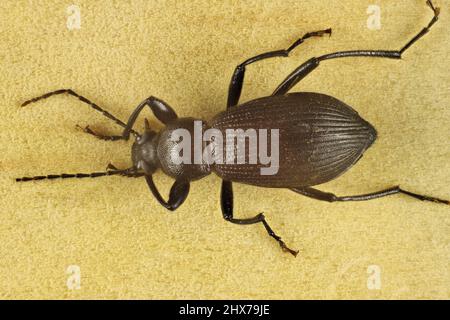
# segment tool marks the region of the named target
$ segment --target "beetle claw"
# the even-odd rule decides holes
[[[291,254],[295,257],[298,255],[299,251],[300,250],[295,250],[291,249],[288,247],[287,246],[284,242],[280,240],[279,242],[281,247],[284,252],[287,252]]]
[[[432,2],[431,0],[427,0],[427,2],[426,2],[428,6],[432,9],[436,18],[438,17],[440,13],[440,9],[439,7],[435,7]]]
[[[88,133],[94,135],[96,134],[90,129],[89,125],[85,126],[84,128],[77,124],[76,123],[76,128],[84,132],[84,133]]]

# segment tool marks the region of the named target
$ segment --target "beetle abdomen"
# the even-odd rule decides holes
[[[255,164],[215,164],[213,170],[221,177],[226,180],[261,186],[286,188],[317,185],[332,180],[343,173],[358,161],[364,152],[376,139],[376,130],[355,111],[349,106],[333,97],[324,94],[303,92],[262,98],[250,101],[221,113],[212,120],[211,127],[221,130],[225,136],[226,129],[253,129],[257,130],[262,129],[278,129],[279,135],[279,144],[269,146],[269,150],[278,147],[279,153],[277,172],[272,175],[261,175],[261,168],[269,167],[259,162]],[[246,159],[249,155],[249,148],[246,148]],[[254,147],[250,152],[256,152]],[[271,141],[270,136],[267,141]]]

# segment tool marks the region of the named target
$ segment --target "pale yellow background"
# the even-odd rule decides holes
[[[237,217],[249,217],[263,210],[275,230],[293,247],[301,250],[297,260],[281,251],[260,225],[238,226],[227,223],[221,217],[219,201],[220,180],[214,175],[192,184],[188,201],[174,213],[166,211],[154,200],[143,180],[117,177],[16,184],[14,177],[37,174],[102,171],[109,161],[121,167],[129,166],[130,142],[102,142],[75,129],[75,124],[86,125],[103,132],[117,134],[122,129],[75,99],[63,95],[20,109],[20,102],[57,88],[72,88],[123,119],[145,98],[154,94],[170,103],[179,115],[209,118],[225,108],[228,82],[235,65],[254,54],[288,47],[296,38],[309,31],[333,27],[333,37],[310,40],[295,51],[289,59],[273,59],[249,67],[242,101],[270,94],[280,81],[298,65],[314,55],[352,49],[398,49],[428,22],[432,14],[423,1],[293,1],[76,1],[81,9],[81,29],[71,31],[66,28],[67,10],[72,1],[4,1],[0,1],[0,195],[0,298],[265,298],[286,299],[311,298],[450,298],[450,207],[397,196],[368,202],[330,204],[309,199],[285,190],[262,189],[243,185],[235,185]],[[369,192],[398,184],[410,190],[445,198],[450,197],[449,143],[450,139],[449,6],[447,0],[436,0],[443,13],[431,33],[405,54],[402,61],[360,58],[327,61],[293,90],[328,93],[355,107],[379,131],[379,139],[351,171],[320,188],[341,195]],[[367,29],[367,7],[373,3],[381,6],[382,28],[376,31]],[[69,290],[66,284],[70,264],[81,267],[81,290]],[[381,290],[368,290],[368,266],[377,264],[381,270]],[[159,173],[156,178],[165,195],[172,181]]]

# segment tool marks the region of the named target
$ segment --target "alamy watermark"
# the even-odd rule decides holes
[[[367,288],[370,290],[380,290],[381,288],[381,269],[379,265],[369,265],[367,269],[368,276],[367,281]]]
[[[171,132],[169,139],[176,143],[174,152],[170,153],[172,157],[171,161],[175,164],[206,164],[210,165],[215,164],[250,164],[267,165],[267,167],[260,168],[261,175],[275,175],[279,169],[279,129],[225,129],[225,138],[223,132],[217,129],[211,128],[203,132],[203,122],[197,119],[194,123],[194,137],[192,137],[191,132],[183,128],[176,129]],[[269,141],[269,132],[270,134],[270,144]]]
[[[367,14],[369,14],[369,16],[367,20],[367,28],[370,30],[380,30],[381,28],[381,10],[380,6],[376,5],[369,5],[367,9]]]
[[[67,15],[66,25],[68,29],[69,30],[73,30],[82,28],[81,27],[81,12],[79,6],[75,5],[70,5],[66,10],[68,17]]]
[[[81,270],[79,266],[77,265],[69,265],[66,270],[66,274],[68,274],[69,275],[66,282],[68,289],[73,290],[79,290],[81,287]]]

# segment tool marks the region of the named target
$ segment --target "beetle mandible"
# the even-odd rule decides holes
[[[371,57],[401,59],[404,52],[427,33],[438,20],[439,9],[430,0],[426,3],[433,11],[432,21],[399,50],[360,50],[336,52],[309,59],[289,74],[270,96],[239,104],[246,67],[255,62],[274,57],[288,57],[291,51],[309,38],[331,35],[331,29],[307,33],[287,49],[268,52],[252,57],[237,66],[232,76],[228,93],[227,109],[213,118],[207,126],[223,132],[230,128],[253,129],[279,128],[280,161],[278,172],[273,175],[260,175],[261,164],[233,164],[175,163],[172,158],[179,153],[176,143],[169,136],[179,128],[193,134],[195,118],[179,118],[173,109],[165,102],[152,96],[140,103],[125,123],[86,98],[69,89],[56,90],[24,102],[22,106],[59,94],[67,94],[76,97],[124,128],[121,135],[109,136],[96,133],[87,126],[83,131],[100,139],[113,141],[128,140],[131,134],[136,138],[131,151],[133,165],[126,169],[119,169],[110,163],[105,172],[63,174],[17,178],[16,181],[26,181],[62,178],[77,178],[119,175],[130,177],[144,177],[152,193],[158,202],[169,210],[176,210],[188,196],[191,181],[197,180],[213,172],[223,179],[221,191],[221,207],[224,219],[232,223],[243,225],[262,223],[269,235],[277,241],[283,250],[296,256],[298,251],[290,249],[268,224],[264,215],[260,213],[252,218],[240,219],[234,217],[232,182],[236,182],[264,187],[286,188],[305,196],[328,202],[369,200],[400,193],[421,200],[430,201],[450,205],[449,201],[410,192],[398,186],[363,195],[339,196],[312,187],[335,179],[355,164],[376,139],[377,133],[373,126],[362,118],[351,107],[331,96],[310,92],[288,93],[290,89],[315,69],[322,61],[347,57]],[[152,131],[146,118],[144,134],[133,130],[133,126],[139,115],[147,105],[157,118],[166,126],[159,132]],[[158,168],[175,179],[167,201],[162,197],[153,180],[152,176]]]

